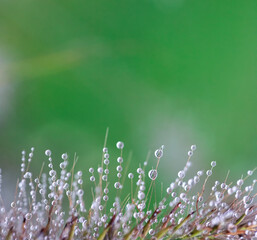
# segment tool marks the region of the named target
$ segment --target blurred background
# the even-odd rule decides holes
[[[92,166],[96,168],[101,160],[102,150],[106,128],[109,127],[108,144],[111,163],[115,168],[118,154],[115,145],[118,140],[125,141],[124,156],[124,165],[132,153],[130,167],[134,169],[144,162],[150,150],[148,169],[157,164],[153,154],[154,150],[164,144],[165,151],[159,167],[159,183],[163,182],[165,187],[186,162],[187,153],[192,143],[198,146],[193,158],[193,173],[199,169],[209,169],[211,161],[217,161],[215,177],[225,178],[229,168],[231,180],[239,179],[248,170],[256,167],[257,147],[257,113],[256,109],[257,95],[256,47],[257,39],[257,0],[214,1],[160,0],[98,1],[12,0],[3,0],[0,4],[0,166],[3,171],[3,182],[8,183],[10,187],[4,190],[6,198],[15,191],[16,176],[19,177],[21,152],[35,146],[35,152],[31,167],[38,174],[43,161],[47,161],[43,150],[51,148],[56,166],[60,163],[62,153],[67,152],[72,160],[75,153],[80,157],[76,168],[84,171],[85,178],[89,178],[88,168]]]

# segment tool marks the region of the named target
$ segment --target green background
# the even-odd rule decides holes
[[[114,144],[119,140],[125,141],[124,155],[126,164],[128,153],[133,152],[130,167],[134,168],[144,161],[149,150],[152,152],[149,162],[149,169],[156,164],[153,151],[161,145],[165,145],[164,156],[159,167],[159,180],[167,184],[184,165],[190,145],[197,144],[197,150],[193,158],[193,170],[208,169],[210,161],[217,161],[216,176],[225,177],[227,170],[231,169],[231,179],[237,179],[248,170],[256,167],[257,147],[256,129],[257,117],[256,105],[257,73],[256,69],[257,17],[257,1],[244,0],[222,1],[153,0],[105,1],[101,0],[93,1],[82,0],[70,1],[2,0],[0,5],[0,164],[4,174],[4,182],[10,183],[13,189],[18,175],[21,149],[29,150],[32,145],[36,148],[32,166],[37,173],[43,161],[47,160],[44,156],[44,149],[51,148],[56,165],[60,160],[61,153],[66,152],[72,157],[76,151],[79,156],[78,169],[83,169],[87,179],[89,175],[87,170],[90,166],[97,167],[100,162],[106,127],[110,128],[108,143],[113,168],[118,154]]]

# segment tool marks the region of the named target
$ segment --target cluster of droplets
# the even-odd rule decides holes
[[[187,160],[183,169],[179,171],[175,179],[166,189],[166,195],[158,202],[152,200],[153,194],[156,190],[159,163],[163,157],[164,145],[157,149],[154,154],[156,164],[149,171],[148,166],[148,160],[138,167],[135,174],[130,171],[127,176],[131,186],[131,191],[125,199],[121,199],[123,164],[123,153],[124,143],[120,141],[115,144],[120,153],[117,159],[116,173],[118,179],[112,186],[108,180],[110,157],[106,145],[103,149],[102,162],[96,169],[89,168],[89,181],[91,189],[88,194],[83,183],[83,171],[75,171],[76,156],[70,170],[68,170],[69,157],[67,153],[61,154],[60,170],[55,170],[50,149],[44,152],[48,160],[48,170],[47,174],[42,171],[35,178],[29,168],[34,152],[32,147],[26,158],[26,152],[22,150],[21,169],[22,176],[17,185],[17,192],[9,210],[2,206],[0,208],[0,238],[9,240],[9,236],[16,240],[22,236],[29,240],[36,239],[70,239],[71,233],[74,239],[105,239],[103,234],[109,234],[109,238],[117,240],[128,239],[160,239],[169,234],[169,239],[196,237],[207,239],[211,238],[237,240],[257,237],[257,208],[254,204],[254,187],[256,183],[256,178],[250,184],[246,184],[248,179],[252,176],[255,170],[250,170],[233,184],[228,182],[228,175],[223,182],[215,181],[210,190],[206,194],[207,182],[212,176],[216,162],[212,160],[210,169],[205,172],[200,170],[191,177],[187,179],[187,173],[191,165],[191,159],[196,149],[195,144],[190,147]],[[109,189],[116,192],[115,200],[109,204]],[[201,191],[193,193],[193,189],[201,182]],[[85,202],[92,198],[93,199],[87,210]],[[2,177],[0,168],[0,194],[1,190]],[[65,211],[65,200],[68,204],[68,212]],[[137,177],[134,187],[133,180]]]
[[[118,141],[116,145],[117,149],[119,149],[121,151],[120,155],[117,159],[118,165],[116,168],[117,172],[118,181],[114,183],[114,187],[118,190],[118,189],[122,189],[123,186],[122,185],[120,181],[122,175],[121,173],[123,169],[122,166],[123,160],[122,155],[122,151],[124,147],[124,143],[120,141]]]

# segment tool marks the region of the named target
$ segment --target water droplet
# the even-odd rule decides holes
[[[195,151],[196,149],[196,145],[192,145],[191,148],[192,151]]]
[[[31,172],[27,172],[24,174],[24,178],[31,178],[32,176]]]
[[[63,153],[62,156],[61,156],[63,160],[67,160],[68,156],[67,153]]]
[[[228,231],[232,233],[238,232],[237,231],[237,226],[231,223],[229,223],[228,226]]]
[[[123,158],[122,157],[118,157],[117,160],[118,163],[122,163],[123,162]]]
[[[30,220],[32,218],[32,214],[31,213],[27,213],[25,216],[26,220]]]
[[[128,178],[132,179],[134,176],[132,173],[129,173],[128,176]]]
[[[157,158],[161,158],[163,155],[163,151],[161,149],[157,149],[155,152],[155,157]]]
[[[118,141],[116,145],[117,148],[119,149],[123,149],[124,147],[124,143],[120,141]]]
[[[239,186],[242,186],[244,182],[243,179],[239,179],[237,182],[238,187]]]
[[[117,189],[119,189],[121,185],[120,184],[119,182],[115,182],[114,187]]]
[[[190,158],[193,154],[193,151],[188,151],[188,155]]]
[[[179,171],[178,173],[178,177],[182,179],[185,177],[185,172],[183,171]]]
[[[139,200],[143,200],[145,197],[145,193],[141,191],[138,191],[138,198]]]
[[[216,161],[212,161],[211,164],[212,167],[215,167],[216,165]]]
[[[46,150],[45,153],[46,156],[50,157],[51,155],[51,151],[50,150]]]
[[[151,180],[155,180],[157,178],[158,174],[157,170],[153,169],[149,171],[148,174],[148,175]]]

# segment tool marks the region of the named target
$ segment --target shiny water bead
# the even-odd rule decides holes
[[[83,196],[84,192],[82,189],[79,189],[77,192],[77,193],[79,196]]]
[[[108,188],[104,188],[104,193],[107,194],[109,193],[109,189]]]
[[[193,151],[188,151],[188,155],[190,158],[193,154]]]
[[[118,165],[120,166],[117,166],[116,170],[119,172],[123,171],[122,170],[122,166]]]
[[[250,196],[244,196],[243,199],[244,204],[248,205],[252,203],[253,202],[253,198]]]
[[[25,216],[26,220],[30,220],[32,218],[32,214],[31,213],[27,213]]]
[[[196,150],[196,145],[191,145],[191,150],[194,151]]]
[[[63,160],[67,160],[68,158],[68,157],[67,153],[63,153],[61,157]]]
[[[109,174],[109,169],[105,169],[104,172],[105,174]]]
[[[102,167],[98,167],[97,171],[99,172],[97,173],[103,173],[103,168]]]
[[[248,176],[250,176],[254,173],[253,172],[252,170],[248,170],[247,172]]]
[[[161,158],[163,155],[163,150],[161,149],[157,149],[155,152],[155,157],[157,158]]]
[[[148,172],[148,176],[151,180],[155,180],[157,178],[158,174],[157,170],[153,169]]]
[[[103,181],[107,181],[108,178],[107,175],[103,175],[102,178]]]
[[[123,149],[124,147],[124,143],[120,141],[119,140],[116,144],[116,147],[119,149]]]
[[[90,181],[94,182],[95,181],[95,177],[93,176],[91,176],[90,179]]]
[[[151,228],[148,233],[150,233],[148,234],[153,236],[155,233],[154,229]]]
[[[254,211],[253,208],[249,207],[245,210],[245,215],[247,216],[251,215]]]
[[[215,192],[216,201],[219,202],[223,200],[224,196],[224,194],[220,192]]]
[[[216,165],[216,161],[212,161],[211,164],[212,167],[215,167]]]
[[[243,179],[239,179],[237,182],[238,187],[239,186],[242,186],[244,183]]]
[[[24,178],[31,178],[32,176],[31,172],[27,172],[24,174]]]
[[[94,169],[93,168],[89,168],[89,172],[92,173],[94,172]]]
[[[181,199],[183,199],[187,196],[186,195],[185,193],[181,193],[180,196]],[[180,207],[181,207],[181,206],[180,205]]]
[[[45,153],[46,156],[50,157],[51,155],[51,150],[46,150]]]
[[[129,179],[132,179],[134,177],[133,173],[129,173],[128,176]]]
[[[108,152],[108,148],[106,147],[103,148],[103,153],[107,153]]]
[[[104,162],[105,165],[109,165],[109,160],[107,159],[105,159]]]
[[[236,233],[237,231],[237,226],[231,223],[229,223],[227,229],[230,233]]]
[[[118,189],[121,187],[121,184],[118,182],[115,182],[114,186],[117,190]]]
[[[185,177],[185,172],[183,170],[178,172],[178,176],[181,180],[182,179]]]
[[[194,182],[195,184],[199,182],[200,180],[201,179],[197,176],[194,176]]]
[[[118,163],[122,163],[123,162],[123,158],[122,157],[118,157],[117,160]]]
[[[138,198],[139,200],[143,200],[145,197],[145,193],[141,191],[138,191]]]
[[[56,171],[52,170],[51,171],[50,169],[49,174],[51,177],[56,175]]]
[[[212,170],[207,170],[206,173],[207,176],[211,176],[212,174]]]
[[[82,185],[83,184],[83,180],[82,179],[78,179],[78,184]]]
[[[63,189],[67,190],[69,188],[69,184],[67,183],[66,182],[63,186]]]

